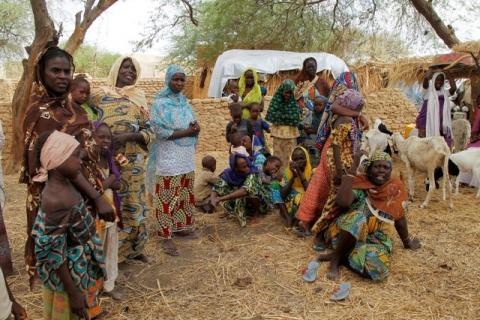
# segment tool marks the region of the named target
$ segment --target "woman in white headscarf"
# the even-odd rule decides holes
[[[147,230],[145,222],[147,211],[145,192],[144,175],[145,160],[148,151],[147,147],[154,135],[150,130],[146,99],[143,91],[137,88],[136,83],[140,75],[140,65],[133,57],[121,57],[112,65],[107,81],[107,86],[101,87],[99,91],[93,94],[92,101],[99,109],[99,120],[109,125],[112,132],[115,149],[114,156],[120,164],[121,178],[121,188],[119,192],[121,199],[121,208],[124,228],[119,232],[119,263],[127,259],[135,259],[148,263],[148,259],[143,253],[143,248],[147,241]]]
[[[452,140],[451,113],[449,101],[450,95],[455,93],[456,89],[456,85],[453,79],[448,79],[450,86],[450,91],[445,88],[446,75],[442,72],[434,72],[430,70],[426,74],[423,82],[424,94],[424,98],[422,107],[416,119],[416,128],[418,129],[420,138],[421,137],[443,136],[448,145],[450,145]]]

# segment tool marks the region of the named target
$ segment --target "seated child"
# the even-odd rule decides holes
[[[94,105],[89,102],[90,94],[90,85],[87,79],[81,76],[78,76],[72,81],[70,91],[73,102],[80,106],[84,109],[87,114],[89,121],[94,121],[98,120],[99,116],[99,111]]]
[[[213,213],[215,209],[210,202],[210,196],[212,191],[213,185],[217,182],[218,178],[215,174],[216,166],[216,159],[213,157],[208,155],[202,158],[202,169],[200,173],[196,178],[194,184],[195,206],[201,210],[205,213]]]
[[[281,176],[279,173],[282,163],[281,159],[275,156],[269,156],[264,162],[261,168],[259,171],[262,184],[268,185],[271,193],[271,199],[272,203],[279,211],[280,215],[286,219],[287,215],[287,209],[285,204],[281,196]]]
[[[112,154],[112,134],[109,126],[105,123],[99,122],[94,122],[95,129],[94,136],[96,153],[98,156],[98,166],[104,197],[115,209],[116,221],[112,222],[108,222],[98,219],[97,228],[97,232],[103,244],[104,248],[105,264],[107,280],[103,283],[103,293],[115,300],[122,300],[123,296],[119,292],[114,290],[116,278],[118,277],[118,239],[117,222],[121,228],[122,226],[120,197],[117,193],[121,186],[120,181],[121,175],[119,169],[115,166]]]
[[[266,121],[261,118],[260,117],[260,105],[258,104],[255,103],[251,104],[250,116],[250,120],[249,120],[252,126],[255,136],[256,136],[263,147],[264,149],[266,146],[266,142],[264,134],[264,131],[270,133],[270,130],[269,125]]]
[[[243,155],[247,157],[251,157],[250,156],[244,144],[245,143],[245,139],[243,138],[247,137],[248,139],[248,136],[243,136],[238,132],[236,132],[231,135],[231,143],[230,150],[229,154],[237,153]]]
[[[41,164],[41,170],[33,181],[47,181],[41,195],[41,204],[32,231],[35,247],[35,252],[37,260],[36,269],[38,277],[43,282],[43,302],[45,319],[60,319],[93,318],[101,315],[101,307],[95,304],[96,290],[98,284],[104,277],[104,261],[101,241],[96,234],[96,224],[95,219],[87,209],[83,198],[80,192],[71,181],[77,178],[81,173],[80,144],[73,136],[57,131],[43,133],[37,140],[35,150],[36,158]]]
[[[246,135],[251,137],[254,133],[251,123],[247,120],[242,119],[242,114],[241,105],[237,103],[229,105],[232,120],[227,124],[226,131],[226,138],[227,142],[231,143],[231,135],[237,132],[242,136]]]
[[[256,168],[260,171],[262,170],[266,157],[262,151],[264,150],[263,146],[259,145],[256,145],[257,137],[253,136],[255,142],[252,142],[252,139],[248,136],[243,136],[242,139],[242,144],[245,148],[249,156],[250,161],[251,161]]]
[[[290,164],[285,170],[284,176],[281,185],[281,196],[285,203],[286,207],[286,216],[283,216],[288,226],[291,227],[296,222],[295,216],[299,206],[306,191],[313,172],[312,166],[310,162],[309,153],[303,147],[297,146],[293,151],[290,157]]]
[[[7,282],[3,272],[3,268],[0,268],[0,320],[8,320],[13,319],[12,316],[13,315],[15,320],[27,319],[27,315],[25,309],[17,302],[10,289]]]

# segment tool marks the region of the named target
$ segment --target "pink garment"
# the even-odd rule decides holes
[[[480,109],[476,108],[478,109],[475,112],[474,119],[472,127],[471,134],[472,137],[476,135],[480,132]],[[480,147],[480,139],[476,141],[469,144],[468,147],[468,148],[475,147],[473,148]]]
[[[306,191],[303,197],[298,210],[296,214],[296,218],[301,221],[309,223],[317,220],[328,198],[330,187],[330,179],[328,171],[326,154],[328,149],[332,142],[331,136],[329,137],[326,142],[320,158],[320,162],[313,175]]]
[[[71,135],[57,131],[53,131],[47,139],[42,148],[40,155],[41,168],[38,173],[32,180],[36,182],[45,182],[48,178],[48,171],[56,168],[63,164],[71,155],[79,145],[79,142]]]

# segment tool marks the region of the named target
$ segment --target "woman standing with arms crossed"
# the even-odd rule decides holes
[[[153,202],[159,227],[158,234],[163,239],[163,246],[165,253],[178,257],[179,253],[172,239],[173,235],[193,238],[196,236],[193,230],[193,214],[195,206],[195,201],[193,193],[195,161],[195,148],[200,131],[200,127],[195,118],[194,112],[182,92],[185,86],[186,76],[184,71],[176,65],[170,65],[167,70],[165,82],[166,87],[156,95],[152,106],[150,119],[156,140],[150,151],[146,177],[148,191],[153,195]]]

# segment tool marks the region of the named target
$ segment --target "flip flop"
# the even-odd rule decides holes
[[[315,251],[319,252],[327,250],[327,246],[326,248],[325,244],[321,243],[314,243],[312,247]]]
[[[308,237],[312,235],[312,233],[310,231],[301,229],[297,227],[293,227],[295,228],[292,228],[292,232],[299,237]]]
[[[317,276],[317,271],[319,267],[320,263],[318,261],[314,260],[309,262],[308,266],[303,275],[303,278],[305,281],[310,283],[315,281]]]
[[[168,247],[162,246],[164,253],[169,255],[172,256],[179,256],[180,254],[177,248]]]
[[[341,283],[335,290],[333,294],[331,295],[330,300],[335,301],[341,301],[346,299],[349,295],[351,287],[351,284],[349,283]]]

